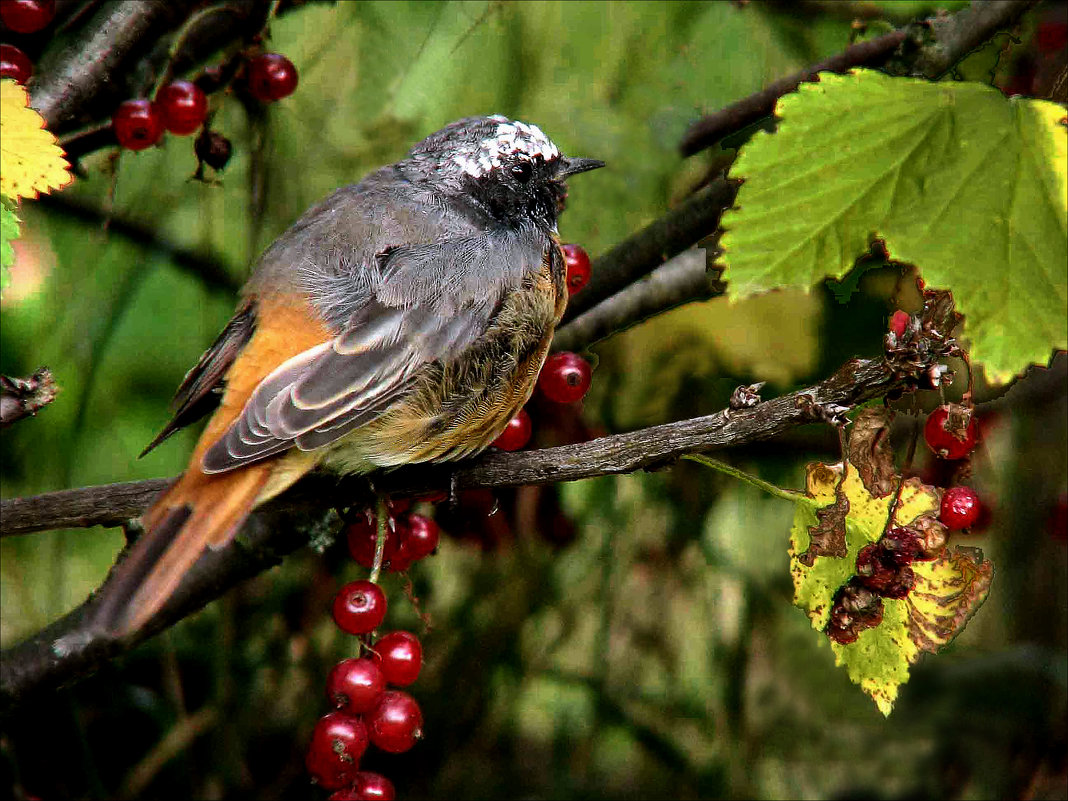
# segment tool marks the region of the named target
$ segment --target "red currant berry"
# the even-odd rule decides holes
[[[399,556],[410,563],[424,558],[435,552],[440,539],[440,528],[435,521],[423,515],[414,513],[409,515],[404,526],[405,532]]]
[[[976,524],[982,514],[982,505],[978,494],[972,487],[958,486],[944,490],[942,499],[939,519],[948,529],[957,531],[970,528]]]
[[[33,71],[33,65],[29,58],[17,47],[7,44],[0,44],[0,78],[9,78],[24,86],[29,80]]]
[[[124,148],[136,151],[145,149],[158,142],[163,132],[163,124],[161,115],[155,105],[146,99],[125,100],[119,107],[112,118],[112,126],[118,143]]]
[[[333,605],[333,616],[338,626],[345,632],[356,635],[369,633],[379,626],[385,617],[387,606],[385,594],[378,585],[366,580],[358,580],[345,585],[335,598]]]
[[[156,103],[162,114],[164,126],[170,132],[179,135],[191,134],[201,127],[207,115],[207,97],[201,89],[190,81],[178,80],[165,85],[157,94]]]
[[[52,22],[55,12],[55,0],[3,0],[0,4],[0,18],[8,28],[17,33],[32,33],[42,29]]]
[[[386,681],[392,686],[405,687],[415,682],[422,666],[422,649],[418,638],[409,632],[395,631],[382,636],[374,645],[375,661],[380,667]]]
[[[901,310],[896,310],[890,318],[889,330],[899,340],[904,336],[910,319],[909,314]]]
[[[573,295],[582,289],[589,282],[591,275],[591,263],[588,254],[581,246],[573,244],[565,244],[561,246],[564,256],[566,268],[566,282],[569,295]]]
[[[332,669],[327,679],[326,688],[328,699],[335,707],[351,714],[360,714],[372,710],[386,686],[386,677],[377,663],[369,658],[349,658],[341,661]]]
[[[306,756],[306,768],[318,784],[327,789],[334,790],[352,785],[358,771],[359,761],[368,746],[368,731],[363,719],[335,711],[323,716],[316,725]]]
[[[514,451],[522,448],[529,442],[532,431],[531,419],[525,409],[521,409],[508,423],[500,435],[493,441],[492,445],[504,451]]]
[[[366,568],[372,569],[377,541],[377,520],[374,514],[365,514],[346,528],[346,536],[350,554],[357,563]],[[387,526],[383,558],[383,564],[388,564],[393,570],[393,563],[397,560],[398,552],[403,541],[403,528],[398,526],[393,530]]]
[[[580,400],[588,391],[591,381],[591,369],[589,364],[575,353],[565,351],[552,354],[546,361],[539,376],[538,385],[545,396],[550,400],[561,403],[568,403]]]
[[[275,53],[266,53],[255,57],[250,61],[248,69],[248,84],[251,95],[263,102],[272,102],[287,97],[295,91],[298,83],[298,73],[292,62],[283,55]]]
[[[371,742],[381,749],[391,753],[400,753],[409,750],[422,735],[421,727],[423,722],[420,707],[413,697],[403,691],[386,691],[381,697],[378,704],[368,719],[368,725]]]
[[[924,434],[927,444],[937,456],[947,459],[960,459],[968,455],[976,446],[979,426],[976,417],[963,407],[956,405],[943,405],[931,412],[925,424]]]
[[[379,774],[367,771],[362,771],[356,774],[356,779],[353,789],[356,794],[355,798],[365,801],[394,801],[396,794],[392,782],[387,778]]]

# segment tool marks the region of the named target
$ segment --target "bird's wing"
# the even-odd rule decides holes
[[[201,357],[197,364],[187,373],[177,391],[172,406],[175,412],[172,418],[140,455],[144,456],[178,430],[196,421],[217,407],[221,396],[220,390],[225,375],[239,354],[252,337],[255,327],[255,310],[252,301],[245,301],[211,346]]]
[[[514,237],[481,235],[458,238],[430,245],[401,246],[382,252],[372,267],[360,275],[359,304],[337,337],[297,354],[273,370],[255,388],[237,419],[204,454],[201,464],[204,473],[220,473],[250,464],[294,447],[312,451],[381,416],[411,386],[422,367],[460,354],[488,330],[506,294],[520,286],[524,276],[541,270],[544,253],[519,245]]]

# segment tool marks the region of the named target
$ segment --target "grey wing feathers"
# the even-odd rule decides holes
[[[370,291],[357,293],[363,300],[335,339],[301,353],[278,367],[261,382],[232,426],[204,455],[201,468],[208,473],[222,472],[263,459],[295,446],[303,450],[317,449],[374,420],[411,386],[423,366],[456,355],[486,332],[506,292],[519,286],[525,273],[540,269],[542,253],[513,247],[510,252],[490,235],[459,238],[439,244],[397,247],[383,253],[362,280]]]

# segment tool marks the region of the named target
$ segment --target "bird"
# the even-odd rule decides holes
[[[339,474],[362,474],[420,462],[447,462],[475,455],[489,446],[530,397],[568,299],[557,221],[567,198],[567,177],[606,166],[594,158],[567,158],[539,127],[498,114],[457,119],[414,145],[404,158],[337,190],[307,211],[263,252],[241,292],[235,314],[177,388],[173,416],[142,456],[181,428],[211,414],[184,472],[140,517],[143,532],[100,589],[93,620],[112,637],[124,637],[142,629],[163,606],[204,551],[227,545],[251,511],[316,467]]]

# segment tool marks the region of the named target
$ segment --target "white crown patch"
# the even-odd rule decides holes
[[[452,161],[468,174],[476,178],[483,177],[493,170],[501,167],[503,156],[516,155],[523,159],[532,160],[539,155],[547,162],[560,156],[557,146],[536,126],[518,121],[509,121],[505,116],[495,115],[489,118],[500,123],[494,135],[483,140],[475,146],[453,156]]]

